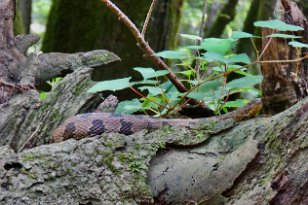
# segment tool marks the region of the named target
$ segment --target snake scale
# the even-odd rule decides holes
[[[69,118],[53,132],[51,140],[52,143],[56,142],[60,142],[72,138],[78,140],[88,136],[98,135],[107,132],[114,132],[121,133],[127,135],[137,132],[144,129],[150,130],[154,130],[159,128],[162,126],[185,127],[201,122],[202,118],[196,119],[162,119],[139,115],[124,115],[112,113],[92,112],[94,113],[90,113],[80,114]],[[222,119],[231,118],[237,121],[242,121],[254,117],[262,108],[262,102],[258,99],[253,100],[245,106],[227,114],[217,117]]]

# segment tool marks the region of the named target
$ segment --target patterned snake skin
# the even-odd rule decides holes
[[[112,113],[92,112],[94,113],[90,113],[80,114],[69,118],[53,132],[51,142],[60,142],[72,138],[78,140],[85,137],[89,136],[98,135],[107,132],[115,132],[124,134],[128,135],[139,131],[145,129],[150,130],[154,130],[159,128],[163,126],[186,127],[198,123],[201,119],[159,119],[146,116],[138,115],[123,115]],[[227,114],[218,117],[222,119],[228,118],[232,118],[237,121],[242,121],[254,117],[262,108],[262,102],[258,99],[252,101],[245,106]]]

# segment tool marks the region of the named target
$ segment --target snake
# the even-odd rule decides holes
[[[88,136],[92,136],[99,135],[103,133],[107,133],[114,132],[122,134],[129,135],[137,132],[143,130],[153,130],[158,129],[163,126],[180,127],[188,127],[196,124],[201,122],[205,118],[189,119],[168,119],[156,118],[143,115],[125,115],[114,113],[93,112],[91,113],[85,113],[70,117],[66,120],[58,127],[54,131],[51,137],[50,143],[55,143],[67,140],[73,138],[79,140]],[[251,118],[255,116],[259,113],[262,108],[262,103],[260,99],[253,100],[245,106],[227,114],[216,117],[223,119],[231,118],[237,121],[242,121]]]

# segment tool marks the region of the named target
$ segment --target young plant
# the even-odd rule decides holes
[[[139,111],[151,112],[158,116],[164,116],[177,111],[188,102],[192,99],[196,100],[205,104],[216,113],[227,112],[229,108],[235,108],[240,107],[249,102],[249,99],[238,99],[234,101],[228,101],[229,96],[236,93],[247,93],[251,96],[256,97],[260,95],[260,91],[253,87],[261,82],[262,76],[247,73],[247,68],[259,63],[273,63],[277,61],[261,61],[262,56],[267,46],[260,52],[256,50],[257,59],[253,62],[248,55],[243,53],[239,54],[231,52],[239,38],[262,38],[245,32],[234,31],[231,38],[219,39],[221,38],[209,38],[203,39],[199,36],[184,34],[180,34],[181,37],[197,42],[202,42],[199,44],[189,45],[177,50],[167,50],[156,53],[155,56],[174,61],[179,62],[173,66],[172,72],[176,73],[178,81],[189,87],[188,92],[179,92],[173,84],[169,81],[162,81],[163,77],[169,74],[169,70],[162,70],[156,71],[152,68],[145,68],[141,67],[133,69],[141,74],[143,79],[140,81],[132,82],[130,77],[121,79],[99,82],[90,89],[89,92],[98,92],[108,90],[116,91],[127,88],[131,88],[133,92],[137,93],[142,98],[121,102],[117,108],[117,112],[129,114]],[[253,24],[258,27],[264,27],[274,29],[277,31],[298,31],[304,29],[298,26],[287,24],[279,20],[271,20],[267,21],[258,21]],[[298,39],[303,38],[300,36],[290,35],[282,33],[274,33],[263,38],[285,38]],[[238,73],[244,77],[228,82],[227,81],[227,76],[231,73]],[[296,41],[292,41],[288,44],[294,47],[308,47],[308,45]],[[293,59],[293,61],[299,61],[305,58]],[[141,94],[146,91],[147,95]],[[195,66],[190,66],[195,63]]]

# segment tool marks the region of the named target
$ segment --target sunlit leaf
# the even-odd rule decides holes
[[[251,61],[248,55],[246,54],[240,54],[233,56],[229,58],[226,58],[227,62],[230,63],[241,63],[250,64],[251,62]]]
[[[184,59],[190,56],[187,55],[187,53],[179,51],[167,50],[164,51],[160,51],[162,52],[155,53],[155,55],[166,59]]]
[[[282,34],[276,33],[278,34],[273,34],[266,36],[267,38],[271,37],[284,38],[302,38],[302,36],[291,35],[287,34]]]
[[[232,34],[231,38],[236,39],[247,38],[251,38],[256,37],[258,36],[255,36],[249,33],[240,31],[233,31]]]
[[[194,75],[194,72],[196,71],[192,70],[184,70],[186,71],[177,72],[177,73],[185,75],[188,79],[189,78],[193,75]]]
[[[235,43],[238,40],[232,39],[228,39],[210,38],[206,38],[208,39],[204,39],[201,45],[203,48],[209,52],[213,52],[218,53],[222,55],[223,55],[230,51],[234,47]]]
[[[257,75],[253,76],[246,76],[242,78],[237,79],[229,82],[228,84],[227,82],[227,88],[229,89],[236,88],[251,87],[257,84],[261,83],[262,80],[262,76],[260,75]]]
[[[126,77],[128,78],[117,79],[115,80],[111,80],[99,82],[97,83],[88,90],[88,92],[92,93],[109,90],[111,91],[115,91],[124,89],[130,87],[134,85],[134,83],[130,82],[131,77]]]
[[[299,26],[288,24],[280,20],[275,19],[275,20],[258,21],[254,22],[254,26],[258,27],[262,27],[274,29],[281,31],[298,31],[303,30],[305,29]]]
[[[243,99],[238,99],[234,101],[229,101],[224,104],[223,107],[232,108],[237,108],[241,107],[245,105],[249,102],[249,100]]]
[[[305,44],[300,42],[294,41],[292,41],[288,43],[290,45],[294,47],[304,48],[302,47],[307,48],[308,48],[308,44]]]
[[[191,46],[186,46],[186,48],[193,50],[199,50],[203,49],[203,47],[199,45],[189,45]]]
[[[205,52],[207,53],[203,54],[205,60],[207,60],[209,62],[219,62],[226,63],[226,60],[223,55],[220,54],[215,52]]]
[[[139,72],[142,76],[144,80],[152,78],[159,77],[166,75],[169,73],[167,70],[162,70],[156,71],[152,68],[138,67],[137,67],[133,68],[133,69]]]
[[[164,92],[164,90],[160,89],[162,88],[151,86],[144,86],[137,88],[141,90],[141,91],[148,90],[149,94],[152,95],[158,95]]]

